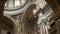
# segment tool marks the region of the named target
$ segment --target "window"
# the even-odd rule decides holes
[[[6,7],[7,5],[7,1],[5,5]]]
[[[20,2],[21,3],[19,0],[15,0],[15,6],[20,6]]]

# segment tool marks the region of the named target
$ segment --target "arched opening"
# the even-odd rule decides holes
[[[6,16],[2,16],[0,19],[0,32],[1,34],[5,34],[9,31],[12,33],[10,34],[14,34],[15,25],[14,21],[10,18]]]

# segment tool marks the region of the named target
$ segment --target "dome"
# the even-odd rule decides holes
[[[7,0],[7,2],[5,4],[5,8],[4,8],[7,12],[7,10],[10,11],[20,9],[24,7],[26,5],[27,1],[28,0]]]

